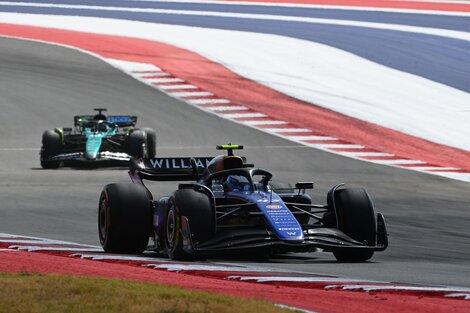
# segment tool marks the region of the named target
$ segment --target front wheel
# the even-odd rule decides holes
[[[354,189],[346,188],[338,190],[335,196],[339,229],[347,235],[355,240],[365,244],[367,246],[376,246],[376,217],[371,199],[368,194],[364,189],[360,188]],[[368,260],[373,256],[374,251],[370,249],[352,248],[347,248],[334,251],[333,254],[338,261],[345,262],[360,262]]]
[[[47,169],[57,169],[60,165],[60,161],[52,161],[48,159],[60,153],[62,148],[62,144],[61,139],[59,134],[55,132],[50,130],[45,130],[42,136],[42,146],[40,154],[40,163],[42,168]]]
[[[169,200],[169,205],[165,220],[164,239],[168,256],[172,259],[177,260],[187,260],[195,257],[192,244],[197,245],[211,238],[215,233],[215,214],[209,196],[204,193],[191,189],[176,190],[173,196]]]
[[[100,196],[98,218],[99,239],[104,250],[111,253],[142,253],[147,247],[149,238],[152,232],[152,211],[150,199],[148,191],[144,186],[131,184],[110,184],[105,186]]]

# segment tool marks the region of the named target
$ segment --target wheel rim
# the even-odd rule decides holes
[[[108,225],[107,216],[107,202],[105,198],[103,197],[100,205],[99,216],[99,228],[100,240],[102,244],[106,240],[107,234]]]
[[[166,232],[167,243],[168,247],[171,250],[173,248],[174,244],[176,228],[175,223],[175,214],[173,209],[171,208],[168,213],[167,219]]]

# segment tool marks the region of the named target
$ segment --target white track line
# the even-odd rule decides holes
[[[59,241],[42,241],[38,240],[22,239],[0,239],[0,243],[6,243],[25,244],[36,244],[55,245],[75,245],[70,243],[65,244]],[[78,247],[82,247],[84,246],[79,245],[76,245]]]
[[[183,3],[216,4],[230,6],[253,6],[276,7],[301,8],[312,9],[346,10],[355,11],[361,11],[384,12],[410,14],[438,15],[459,16],[469,16],[468,12],[429,10],[393,8],[366,6],[331,5],[321,4],[291,3],[255,2],[257,1],[233,1],[203,0],[127,0],[135,2],[176,3]],[[459,1],[437,0],[424,0],[422,1],[414,0],[411,2],[430,2],[441,3],[468,4],[464,0]],[[409,0],[401,0],[405,2]]]
[[[339,277],[308,277],[286,276],[228,276],[227,279],[234,279],[244,281],[254,281],[262,283],[263,282],[334,282],[345,283],[352,282],[359,283],[357,282],[366,283],[385,283],[380,281],[357,279],[351,279]]]
[[[190,97],[195,97],[208,96],[212,96],[213,94],[214,93],[204,91],[201,91],[197,92],[170,92],[171,95],[177,97],[181,98]]]
[[[311,140],[337,140],[337,138],[326,136],[311,136],[308,135],[304,136],[285,136],[285,138],[292,140],[300,141]]]
[[[393,154],[381,152],[341,152],[342,155],[356,157],[392,157],[395,155]]]
[[[189,84],[182,84],[178,85],[158,85],[158,88],[165,90],[183,89],[196,89],[199,87]]]
[[[354,21],[338,21],[319,18],[274,15],[266,14],[244,13],[221,12],[209,11],[183,10],[148,8],[124,7],[107,6],[58,4],[48,3],[20,2],[2,1],[0,3],[1,6],[15,6],[30,7],[49,8],[79,10],[91,10],[113,12],[128,12],[139,13],[162,14],[171,14],[195,16],[223,17],[228,18],[238,18],[264,20],[286,21],[311,23],[337,24],[342,25],[346,22],[351,26],[367,25],[371,28],[377,28],[386,27],[379,23],[369,22],[353,23]],[[317,7],[324,9],[341,9],[367,11],[380,11],[406,13],[425,14],[434,14],[458,16],[469,16],[469,12],[463,12],[431,11],[407,9],[388,9],[368,7],[360,7],[328,6],[323,5]],[[420,32],[419,29],[424,27],[407,27],[408,31],[413,32]],[[390,24],[389,29],[395,29],[402,25],[396,25]]]
[[[136,76],[143,75],[155,75],[160,73],[163,74],[169,74],[165,72],[164,71],[163,73],[161,69],[157,69],[159,70],[137,70],[127,71],[132,75]],[[116,59],[112,59],[110,60],[114,60]],[[137,63],[136,61],[135,63]]]
[[[318,148],[329,149],[339,148],[358,149],[364,149],[365,147],[361,145],[351,144],[321,144],[305,143],[309,146]]]
[[[147,264],[143,266],[150,267],[158,269],[165,269],[169,271],[211,271],[234,272],[253,272],[253,268],[248,268],[250,267],[232,265],[228,266],[216,265],[194,264],[189,263],[185,264],[169,263],[164,264]],[[267,272],[271,270],[266,269]]]
[[[277,125],[288,124],[288,122],[282,121],[269,120],[263,121],[255,121],[257,120],[251,121],[252,120],[248,121],[238,121],[240,122],[247,125],[253,125],[251,126],[262,125]]]
[[[325,289],[332,289],[355,290],[362,290],[367,292],[374,291],[396,290],[397,291],[419,291],[442,292],[470,292],[470,288],[446,287],[411,286],[397,285],[331,285],[329,286],[325,286]]]
[[[230,101],[226,99],[189,99],[185,101],[189,102],[188,103],[196,105],[215,104],[226,104],[230,103]]]
[[[48,243],[55,244],[71,245],[78,246],[92,248],[98,248],[100,247],[94,245],[82,244],[66,241],[49,239],[45,238],[28,236],[20,236],[13,234],[4,233],[0,233],[0,238],[14,238],[20,240],[37,240],[33,242],[39,244],[50,244]]]
[[[248,110],[248,108],[243,106],[213,106],[211,107],[202,107],[206,110],[211,111],[217,111],[215,112],[224,111],[237,111]]]
[[[395,159],[393,160],[369,160],[372,161],[372,162],[386,165],[397,165],[416,164],[425,164],[427,163],[419,160],[400,159]]]
[[[115,66],[123,69],[128,72],[138,72],[143,71],[147,72],[150,71],[154,71],[158,72],[162,70],[161,69],[153,64],[147,63],[142,63],[126,61],[115,59],[108,59],[110,58],[106,59]]]
[[[470,293],[452,293],[445,295],[445,297],[458,298],[463,298],[465,300],[470,300]]]
[[[268,116],[262,113],[225,113],[223,114],[217,114],[221,117],[228,119],[247,118],[259,118],[266,117]]]
[[[104,251],[100,248],[89,248],[81,247],[83,248],[78,247],[74,248],[68,247],[51,247],[31,246],[27,246],[13,245],[9,247],[10,249],[25,250],[29,252],[40,251],[70,251],[97,252],[101,252]]]
[[[146,82],[154,84],[169,83],[183,82],[185,81],[179,78],[151,78],[149,79],[145,79]]]
[[[117,255],[95,254],[83,254],[77,253],[70,256],[79,257],[83,259],[100,260],[116,260],[131,261],[152,262],[162,261],[163,262],[168,262],[168,258],[162,259],[164,258],[148,257],[135,256],[127,255]]]
[[[448,167],[437,167],[421,166],[423,167],[417,166],[414,166],[410,167],[406,167],[411,170],[422,171],[427,171],[438,170],[447,171],[460,170],[460,168]]]
[[[301,128],[262,128],[263,131],[274,133],[305,133],[312,132],[312,130]],[[288,136],[284,136],[282,137],[286,137]]]
[[[133,75],[138,77],[142,79],[149,79],[158,77],[162,77],[171,76],[171,74],[169,73],[163,72],[160,72],[156,73],[134,73]]]
[[[281,304],[274,303],[274,306],[281,308],[286,309],[292,310],[304,313],[317,313],[319,312],[304,309],[292,306]]]

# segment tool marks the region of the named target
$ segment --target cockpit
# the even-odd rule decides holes
[[[223,181],[224,190],[227,191],[249,191],[253,188],[249,180],[245,177],[241,175],[228,175],[224,182]]]
[[[208,184],[212,191],[216,194],[231,192],[240,192],[244,193],[249,192],[261,191],[268,192],[268,183],[272,176],[272,174],[264,170],[256,168],[241,168],[239,169],[226,170],[209,175]]]
[[[88,129],[92,132],[100,132],[104,133],[116,128],[115,124],[104,121],[89,121],[91,122],[87,122],[82,125],[82,131],[86,131]]]

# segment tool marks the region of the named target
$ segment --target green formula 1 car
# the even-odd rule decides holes
[[[46,169],[58,168],[62,165],[67,166],[83,164],[127,164],[132,157],[155,157],[156,149],[156,132],[150,128],[136,129],[137,117],[128,115],[104,115],[105,108],[96,108],[97,114],[93,115],[82,115],[74,116],[74,128],[57,128],[45,131],[42,136],[42,146],[40,152],[40,162],[42,167]]]

